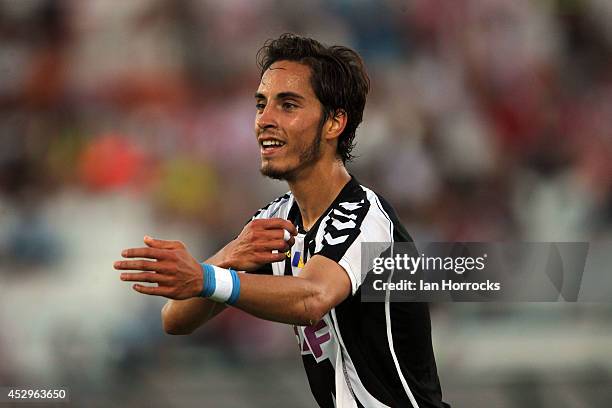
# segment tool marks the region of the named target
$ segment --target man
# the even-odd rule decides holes
[[[124,250],[124,258],[152,258],[115,262],[115,269],[145,271],[137,273],[121,273],[121,280],[154,283],[158,286],[133,285],[137,292],[171,298],[161,311],[164,328],[169,334],[189,334],[230,304],[260,318],[293,324],[314,398],[321,407],[444,407],[431,344],[429,311],[425,303],[362,303],[360,297],[362,281],[360,251],[362,242],[411,241],[390,206],[379,196],[356,181],[346,170],[345,161],[350,160],[356,128],[361,121],[369,83],[361,58],[352,50],[341,46],[326,47],[311,39],[286,34],[265,44],[258,54],[262,80],[255,95],[256,105],[255,130],[261,153],[261,173],[266,176],[287,181],[290,191],[257,212],[238,237],[201,265],[190,255],[182,243],[144,237],[147,247]]]

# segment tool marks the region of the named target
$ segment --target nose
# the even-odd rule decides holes
[[[258,131],[262,131],[266,129],[273,129],[277,127],[276,119],[271,104],[267,104],[261,113],[256,114],[256,127]]]

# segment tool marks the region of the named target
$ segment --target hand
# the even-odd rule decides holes
[[[239,236],[224,247],[221,252],[223,259],[219,266],[229,267],[239,270],[250,271],[255,270],[269,263],[283,261],[286,257],[286,251],[289,250],[295,241],[294,236],[297,235],[297,229],[292,223],[287,220],[279,218],[271,219],[257,219],[250,222],[245,226]],[[287,230],[291,236],[288,241],[284,241],[284,230]],[[275,249],[279,253],[272,253]]]
[[[147,271],[136,273],[122,273],[120,279],[126,281],[157,283],[159,286],[146,286],[137,284],[133,285],[133,289],[144,294],[160,296],[180,300],[198,296],[203,288],[203,280],[202,267],[190,254],[183,243],[178,241],[159,240],[146,236],[143,241],[148,247],[126,249],[120,254],[125,258],[146,258],[150,260],[138,260],[118,261],[114,263],[114,268],[118,270],[130,270]]]

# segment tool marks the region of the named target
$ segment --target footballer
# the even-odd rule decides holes
[[[262,175],[287,182],[289,191],[257,211],[238,236],[205,262],[194,260],[183,243],[145,237],[145,247],[127,249],[122,252],[123,260],[114,263],[116,269],[135,272],[121,272],[120,279],[134,283],[133,289],[145,295],[163,296],[169,299],[162,309],[163,328],[169,334],[189,334],[228,307],[235,307],[255,316],[293,326],[312,393],[320,407],[450,407],[443,402],[432,345],[430,316],[427,303],[383,302],[371,303],[361,302],[361,242],[412,242],[389,202],[350,175],[345,165],[350,160],[357,128],[361,121],[369,86],[369,80],[362,60],[356,52],[344,46],[325,46],[315,40],[291,34],[285,34],[264,44],[257,55],[262,77],[255,93],[255,136],[260,149]]]

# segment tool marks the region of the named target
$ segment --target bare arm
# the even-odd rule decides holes
[[[351,283],[347,273],[335,262],[323,256],[314,255],[304,267],[299,276],[268,276],[241,274],[240,279],[241,291],[240,296],[235,306],[255,316],[268,320],[299,325],[311,325],[321,320],[324,315],[341,302],[350,294]]]
[[[307,263],[299,277],[240,274],[241,288],[241,295],[235,306],[252,315],[268,320],[297,325],[311,325],[317,322],[330,310],[347,297],[350,292],[350,280],[342,268],[335,262],[321,256],[315,256]],[[171,334],[188,334],[226,308],[226,305],[198,297],[185,300],[169,300],[161,311],[165,331]],[[214,257],[207,261],[214,264]]]
[[[255,316],[269,320],[300,325],[309,325],[318,321],[329,311],[349,295],[351,284],[347,273],[335,262],[322,256],[315,255],[309,261],[299,276],[275,276],[240,274],[241,293],[235,306]],[[188,334],[226,307],[198,296],[203,288],[202,272],[199,264],[186,250],[183,244],[176,241],[167,241],[156,240],[147,244],[159,245],[158,243],[175,248],[168,250],[149,248],[145,255],[158,261],[123,261],[115,263],[115,268],[122,269],[152,271],[157,272],[122,273],[121,280],[143,282],[157,282],[157,287],[135,284],[134,289],[143,294],[163,296],[173,299],[165,306],[162,314],[165,331],[174,334]],[[241,253],[238,249],[228,244],[219,254],[209,260],[221,267],[238,263],[231,258],[232,254]],[[145,256],[142,249],[134,249],[125,254],[126,257]],[[268,249],[265,256],[277,256],[279,260],[284,259],[284,253],[272,254]],[[167,270],[173,271],[170,275]]]
[[[155,260],[139,260],[119,261],[114,264],[115,269],[145,271],[137,273],[121,273],[121,280],[128,281],[158,283],[157,287],[146,286],[137,284],[133,285],[134,290],[147,294],[154,288],[158,295],[165,296],[170,299],[164,306],[161,313],[164,330],[170,334],[189,334],[225,309],[225,305],[199,297],[202,290],[202,273],[200,264],[190,255],[182,242],[161,240],[145,237],[146,248],[135,248],[124,250],[121,255],[125,258],[147,258]],[[254,220],[245,227],[239,236],[206,262],[220,267],[251,271],[271,262],[276,262],[284,259],[284,253],[294,242],[293,235],[297,234],[295,227],[286,220],[280,219]],[[284,229],[288,230],[292,236],[288,242],[283,240]],[[275,248],[280,253],[271,253]]]

